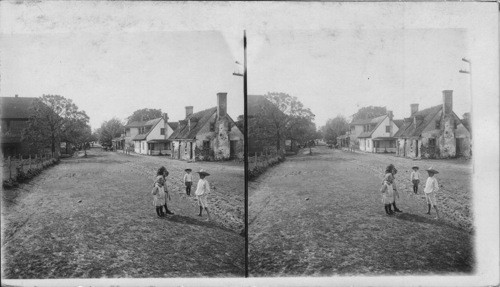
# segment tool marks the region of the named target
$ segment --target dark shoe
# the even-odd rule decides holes
[[[175,214],[169,210],[167,210],[166,213],[169,214]]]
[[[201,215],[203,214],[198,214],[199,217],[203,216]]]
[[[402,212],[402,211],[396,208],[395,207],[394,212]]]

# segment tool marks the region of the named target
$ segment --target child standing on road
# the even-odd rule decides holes
[[[418,166],[414,166],[412,167],[413,171],[411,173],[411,180],[413,184],[413,190],[416,195],[418,191],[418,187],[420,180],[419,168]]]
[[[431,168],[427,169],[428,175],[428,176],[424,190],[424,192],[428,206],[428,211],[426,214],[430,215],[431,207],[433,207],[436,211],[437,217],[434,219],[439,219],[439,213],[438,209],[436,205],[436,193],[439,189],[438,183],[436,178],[433,176],[439,172],[437,171],[431,167]]]
[[[163,166],[162,166],[158,169],[157,174],[157,178],[156,176],[155,185],[158,180],[159,176],[160,177],[162,178],[164,183],[163,186],[165,194],[165,200],[163,206],[165,209],[166,214],[175,214],[169,210],[167,206],[167,201],[172,199],[171,198],[170,195],[167,189],[166,182],[166,178],[169,174],[168,170]]]
[[[396,203],[396,199],[399,199],[400,197],[399,193],[396,187],[395,178],[396,172],[397,174],[397,169],[393,166],[392,170],[391,175],[392,173],[392,178],[393,196],[393,200],[392,205],[394,208],[394,212],[402,212],[401,210],[397,208]]]
[[[164,189],[164,180],[162,176],[157,176],[156,182],[154,187],[152,191],[153,197],[153,202],[156,209],[157,216],[160,218],[166,216],[163,212],[163,203],[164,205],[166,195]]]
[[[211,217],[209,212],[207,199],[207,195],[210,191],[210,187],[209,182],[204,178],[209,175],[211,175],[202,169],[198,172],[200,179],[198,182],[197,187],[195,194],[197,198],[199,206],[199,212],[198,216],[202,216],[202,210],[205,209],[207,213],[208,218],[207,221],[211,221]]]
[[[192,169],[188,169],[190,168],[186,169],[185,168],[185,173],[186,172],[184,176],[183,181],[186,187],[186,193],[189,197],[190,195],[192,183],[192,177],[191,173]]]
[[[391,209],[391,205],[394,199],[394,195],[392,183],[392,174],[388,172],[384,178],[384,179],[381,190],[382,196],[382,202],[384,205],[385,211],[387,215],[393,215],[394,213]]]

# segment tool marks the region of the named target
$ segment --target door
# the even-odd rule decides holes
[[[230,143],[230,158],[235,158],[236,156],[236,151],[237,141],[235,140],[231,140]]]
[[[463,155],[461,150],[461,146],[463,142],[463,139],[461,138],[456,138],[456,157],[464,156]]]
[[[419,142],[420,141],[416,140],[415,154],[415,158],[416,156],[418,159],[419,155]]]
[[[190,159],[193,159],[193,142],[190,142]]]

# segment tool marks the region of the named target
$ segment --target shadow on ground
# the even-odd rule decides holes
[[[401,213],[397,215],[396,214],[396,219],[401,220],[406,220],[404,221],[423,223],[438,226],[451,228],[460,231],[467,231],[460,228],[458,227],[446,222],[441,219],[435,219],[436,214],[434,213],[431,215],[422,215],[407,213]]]
[[[225,227],[217,225],[217,223],[213,221],[206,221],[206,217],[201,217],[198,219],[187,216],[180,215],[174,214],[175,215],[170,215],[162,219],[172,222],[184,224],[188,224],[192,225],[201,226],[206,228],[219,229],[228,232],[236,233],[235,231]]]

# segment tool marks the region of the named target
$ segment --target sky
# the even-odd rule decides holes
[[[244,33],[232,35],[218,31],[173,31],[129,33],[117,31],[103,33],[94,32],[90,33],[48,33],[4,35],[2,39],[1,96],[39,97],[45,94],[57,94],[70,99],[90,117],[90,124],[93,129],[97,128],[105,121],[115,117],[123,121],[136,110],[144,108],[159,109],[168,114],[171,121],[179,121],[185,117],[185,106],[194,106],[194,113],[217,105],[217,92],[228,92],[228,113],[234,120],[243,113],[243,78],[232,75],[236,68],[235,60],[243,61],[243,48],[241,43],[240,55],[236,54]]]
[[[410,104],[418,102],[420,110],[442,103],[442,90],[454,90],[454,111],[460,117],[466,112],[471,112],[470,81],[468,74],[459,73],[459,69],[468,69],[468,64],[462,61],[463,56],[469,58],[467,39],[467,31],[463,29],[370,29],[359,29],[287,30],[265,31],[248,35],[248,43],[250,54],[248,70],[250,94],[265,94],[269,92],[283,92],[296,97],[316,115],[315,123],[318,127],[324,125],[327,119],[342,115],[348,118],[365,106],[383,106],[393,111],[396,119],[409,118]]]

